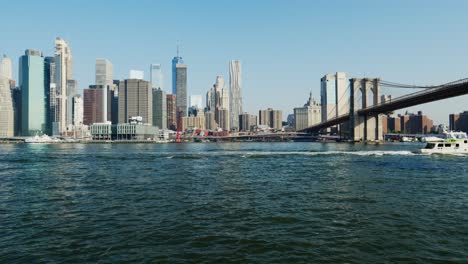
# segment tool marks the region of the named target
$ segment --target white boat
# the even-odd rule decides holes
[[[35,135],[34,137],[30,137],[25,139],[25,143],[34,144],[42,144],[55,143],[59,143],[60,141],[60,139],[54,138],[52,138],[46,135],[42,135],[42,136]]]
[[[445,139],[438,138],[437,140],[427,141],[425,148],[421,149],[421,153],[428,154],[468,154],[468,135],[464,132],[455,132],[452,131],[448,132],[444,132]]]

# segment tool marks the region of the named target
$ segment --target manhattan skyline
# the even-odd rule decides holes
[[[94,67],[96,58],[107,58],[114,66],[114,79],[126,79],[130,69],[145,69],[145,77],[149,80],[149,64],[160,63],[165,81],[163,89],[167,92],[171,92],[171,60],[176,54],[177,42],[180,47],[180,55],[188,66],[187,95],[204,94],[212,85],[214,76],[229,76],[229,60],[241,60],[243,69],[243,83],[242,92],[244,111],[255,114],[259,109],[273,108],[283,110],[285,116],[292,113],[294,107],[302,106],[311,91],[315,99],[320,97],[320,78],[327,73],[346,72],[348,77],[379,77],[387,81],[423,85],[439,84],[467,77],[468,72],[464,62],[468,41],[463,28],[468,22],[463,13],[468,4],[461,1],[451,1],[444,3],[411,2],[395,1],[392,5],[367,1],[336,1],[332,7],[324,1],[274,1],[250,3],[246,1],[222,2],[207,1],[204,5],[182,1],[164,2],[140,1],[136,4],[101,1],[92,4],[70,3],[62,13],[46,16],[47,11],[53,11],[58,1],[33,2],[26,4],[19,1],[5,3],[4,20],[13,22],[5,29],[7,37],[1,42],[0,51],[13,60],[13,78],[18,81],[18,59],[26,49],[39,49],[46,56],[54,56],[54,38],[59,37],[67,40],[73,52],[73,78],[77,80],[79,93],[90,84],[94,83]],[[462,112],[468,95],[410,108],[410,111],[422,110],[434,119],[436,123],[448,123],[448,114]],[[106,10],[107,5],[114,14],[127,10],[125,20],[118,16],[109,16],[105,22],[98,15]],[[399,95],[403,91],[393,90],[382,90],[383,94]],[[30,17],[24,21],[16,18],[19,13]],[[85,14],[86,20],[78,14]],[[459,6],[455,10],[449,6]]]

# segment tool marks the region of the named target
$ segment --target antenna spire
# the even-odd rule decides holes
[[[179,40],[177,40],[177,57],[179,57]]]

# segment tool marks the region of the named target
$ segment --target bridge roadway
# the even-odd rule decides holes
[[[417,105],[454,97],[468,94],[468,79],[463,79],[461,80],[438,86],[431,87],[424,90],[399,97],[387,102],[371,106],[357,111],[357,114],[363,116],[374,116],[379,114],[383,114],[391,112],[395,110],[401,109]],[[340,124],[349,120],[351,115],[348,113],[315,125],[297,132],[316,133],[323,129]]]

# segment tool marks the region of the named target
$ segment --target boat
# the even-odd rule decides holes
[[[420,150],[421,153],[426,154],[468,154],[468,138],[467,133],[463,132],[458,132],[451,131],[447,132],[444,132],[444,138],[439,138],[430,140],[426,139],[427,144],[424,148]]]
[[[54,138],[52,138],[46,135],[42,135],[42,136],[35,135],[34,137],[30,137],[25,139],[25,143],[34,144],[44,144],[55,143],[59,143],[60,141],[60,139]]]

